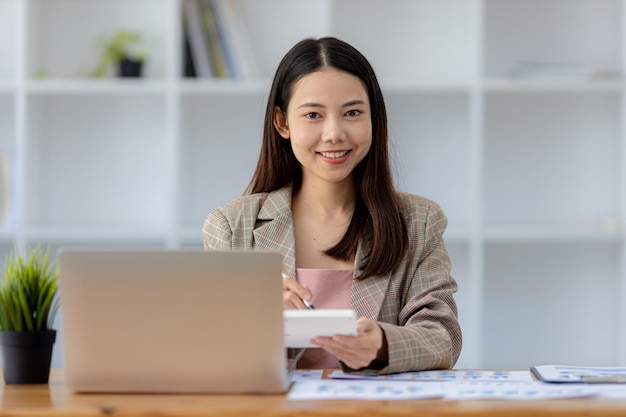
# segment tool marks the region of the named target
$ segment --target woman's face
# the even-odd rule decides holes
[[[291,97],[285,115],[277,108],[274,115],[274,125],[283,138],[290,140],[294,154],[302,166],[303,182],[318,181],[337,183],[351,180],[354,168],[362,161],[369,151],[372,141],[372,129],[370,105],[366,88],[359,78],[349,73],[330,67],[305,75],[294,84]]]

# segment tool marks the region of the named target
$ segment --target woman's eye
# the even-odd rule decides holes
[[[361,112],[362,111],[354,109],[356,110],[351,110],[346,113],[347,116],[351,117],[355,117],[361,114]]]
[[[321,116],[317,113],[315,112],[312,112],[308,113],[304,116],[310,119],[315,119],[320,117]]]

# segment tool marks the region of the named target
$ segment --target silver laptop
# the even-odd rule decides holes
[[[284,346],[281,271],[282,256],[276,253],[250,252],[211,252],[203,251],[74,249],[66,248],[59,252],[61,311],[65,375],[68,388],[76,392],[198,393],[284,393],[288,386],[286,352]]]

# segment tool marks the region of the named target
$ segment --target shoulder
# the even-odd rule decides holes
[[[206,219],[203,226],[203,232],[205,248],[219,249],[224,248],[254,248],[253,232],[262,224],[271,223],[278,218],[287,218],[290,214],[291,188],[285,187],[275,191],[239,196],[226,204],[213,210]]]
[[[274,191],[239,196],[226,204],[214,210],[213,214],[228,219],[231,221],[244,218],[265,219],[271,219],[290,209],[291,197],[291,188],[284,187]]]
[[[416,216],[419,217],[426,216],[435,212],[443,214],[443,212],[439,204],[434,201],[422,196],[405,192],[397,192],[398,201],[405,217],[411,218]]]
[[[423,228],[435,227],[439,229],[443,232],[447,225],[447,218],[439,204],[425,197],[418,195],[405,192],[397,192],[398,200],[404,217],[410,230],[416,227]]]
[[[250,212],[258,212],[263,205],[269,194],[270,193],[259,193],[257,194],[243,195],[233,199],[221,206],[216,208],[214,212],[219,212],[228,218],[237,216],[243,213]]]

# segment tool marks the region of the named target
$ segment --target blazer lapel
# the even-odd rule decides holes
[[[278,190],[271,192],[261,208],[257,219],[261,224],[253,230],[256,247],[260,249],[274,250],[278,250],[284,255],[283,266],[283,272],[291,277],[295,277],[295,241],[291,208],[291,186],[287,186]]]
[[[384,276],[371,277],[361,280],[357,279],[360,275],[362,271],[358,266],[362,263],[366,253],[369,253],[369,245],[363,244],[361,240],[357,248],[357,253],[355,259],[355,270],[351,296],[351,307],[356,311],[357,315],[369,318],[373,320],[377,320],[386,294],[391,280],[391,273]]]

